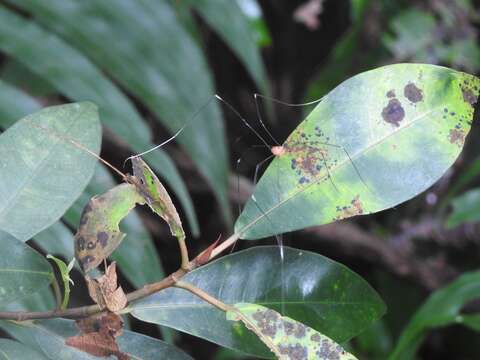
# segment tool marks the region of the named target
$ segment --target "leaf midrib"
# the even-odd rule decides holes
[[[368,152],[378,145],[382,143],[392,136],[408,128],[417,123],[425,118],[434,111],[439,111],[437,110],[441,107],[437,107],[415,118],[407,124],[398,128],[391,132],[387,135],[374,142],[351,156],[349,160],[345,159],[337,164],[338,165],[332,167],[331,172],[333,172],[340,168],[341,168],[351,160],[352,161],[362,155]],[[265,210],[261,215],[250,222],[237,232],[239,235],[243,234],[250,228],[262,219],[285,203],[289,201],[297,195],[305,191],[312,186],[317,184],[323,179],[320,176],[318,179],[312,182],[307,185],[296,190],[284,199],[276,204],[270,208]],[[442,109],[444,106],[441,106]]]

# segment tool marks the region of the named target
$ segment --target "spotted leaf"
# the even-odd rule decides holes
[[[126,235],[119,230],[119,223],[137,204],[143,204],[144,200],[137,190],[136,186],[132,184],[124,183],[111,189],[102,195],[93,197],[86,205],[81,216],[79,228],[75,236],[75,256],[84,271],[87,272],[98,266],[101,262],[113,252]]]
[[[245,303],[239,303],[234,305],[231,311],[227,311],[227,320],[242,321],[246,327],[255,333],[269,348],[279,359],[312,360],[330,360],[334,359],[341,360],[357,360],[354,356],[345,351],[341,346],[328,337],[307,326],[288,317],[281,316],[278,312],[260,305]]]
[[[252,197],[235,224],[235,232],[245,239],[255,239],[311,226],[324,224],[357,215],[369,214],[393,207],[415,196],[429,187],[450,167],[460,153],[472,122],[474,109],[480,90],[480,78],[439,66],[419,64],[397,64],[383,67],[357,75],[341,84],[329,93],[287,139],[259,182]]]
[[[153,211],[167,222],[173,235],[180,239],[184,239],[185,235],[179,215],[169,195],[164,187],[152,170],[149,167],[140,157],[132,158],[132,164],[134,176],[130,178],[137,187],[140,194],[144,197],[145,201],[152,210]]]

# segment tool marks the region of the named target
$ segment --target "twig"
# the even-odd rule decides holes
[[[62,296],[58,282],[57,278],[54,276],[52,280],[52,287],[54,291],[55,301],[56,299],[56,310],[61,309],[62,307],[63,302],[62,300]]]
[[[21,311],[13,312],[0,312],[0,319],[9,320],[22,321],[36,319],[67,318],[73,319],[85,317],[105,311],[98,305],[85,306],[63,310],[58,310],[38,312],[25,312]],[[197,257],[189,262],[186,269],[181,268],[175,272],[158,282],[145,285],[145,286],[126,295],[129,302],[141,299],[166,288],[172,287],[186,274],[198,267],[199,261],[197,261]],[[215,249],[210,256],[210,260],[217,256],[223,251],[235,243],[239,236],[234,234]]]
[[[201,289],[196,287],[193,285],[189,283],[182,281],[177,281],[174,286],[180,288],[184,289],[192,293],[207,302],[221,310],[225,312],[232,310],[230,306],[213,297]]]

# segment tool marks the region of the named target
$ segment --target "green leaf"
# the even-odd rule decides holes
[[[84,271],[87,272],[95,268],[105,260],[119,245],[125,236],[125,233],[121,232],[119,228],[119,224],[137,204],[143,204],[145,200],[138,191],[135,185],[127,183],[123,183],[114,187],[101,195],[92,197],[83,210],[80,220],[80,224],[77,232],[75,236],[75,257]]]
[[[9,127],[19,119],[29,114],[39,110],[41,106],[36,100],[24,92],[0,80],[0,128],[5,129]]]
[[[153,147],[151,140],[151,132],[127,97],[85,56],[53,33],[45,30],[31,21],[22,18],[4,7],[0,7],[0,49],[15,58],[33,72],[41,77],[69,98],[76,101],[91,100],[99,106],[102,123],[108,127],[136,152],[140,152]],[[184,207],[194,233],[198,233],[198,225],[190,197],[178,172],[168,155],[162,151],[157,151],[154,156],[147,157],[151,164],[164,178],[178,196],[180,201]]]
[[[54,360],[60,359],[64,360],[71,359],[87,359],[91,360],[99,358],[76,349],[65,344],[65,338],[76,335],[80,332],[76,327],[74,322],[70,320],[58,319],[47,320],[39,321],[32,324],[22,324],[20,323],[15,326],[28,328],[34,335],[37,344],[37,348],[42,351],[47,358]],[[179,349],[162,341],[130,331],[124,330],[122,335],[116,338],[120,351],[127,353],[133,359],[146,360],[161,359],[166,358],[173,360],[191,360],[192,358]]]
[[[475,314],[473,315],[463,315],[456,318],[456,322],[464,325],[473,330],[477,332],[480,332],[480,314]]]
[[[388,35],[384,35],[383,42],[390,51],[394,54],[397,59],[407,59],[413,57],[418,61],[426,61],[428,58],[427,48],[435,43],[434,32],[436,25],[436,21],[433,14],[415,9],[410,9],[401,13],[391,21],[391,26],[395,36]]]
[[[328,94],[288,138],[280,149],[284,152],[275,158],[257,185],[254,193],[235,224],[235,232],[243,239],[255,239],[311,226],[324,224],[356,215],[374,213],[397,205],[417,195],[433,184],[453,163],[461,151],[473,117],[473,105],[476,101],[480,90],[480,78],[446,68],[431,65],[409,64],[398,64],[383,67],[360,74],[342,83]]]
[[[467,322],[472,319],[468,319],[468,315],[460,315],[462,307],[470,301],[479,298],[480,290],[480,271],[464,274],[447,286],[438,290],[431,295],[415,314],[401,335],[393,352],[390,356],[388,360],[401,360],[413,358],[413,356],[425,337],[428,330],[437,327],[442,327],[457,323],[462,323],[462,317],[467,316]]]
[[[50,311],[54,309],[56,304],[53,294],[50,287],[45,287],[25,298],[21,299],[9,304],[2,309],[2,311]],[[37,344],[32,333],[24,326],[18,326],[15,321],[3,320],[0,323],[0,328],[13,338],[32,348],[37,348]]]
[[[21,359],[31,359],[46,360],[47,358],[37,351],[28,347],[28,346],[22,344],[16,341],[11,340],[7,339],[0,339],[0,359],[4,360]]]
[[[166,221],[169,226],[172,235],[183,241],[185,240],[185,235],[179,215],[168,193],[153,171],[149,167],[140,157],[131,158],[134,177],[129,177],[134,181],[137,186],[137,190],[144,199],[146,204],[159,216]]]
[[[364,280],[344,266],[317,254],[288,247],[284,248],[284,262],[280,256],[279,248],[270,246],[252,248],[224,257],[191,272],[182,279],[200,288],[226,304],[245,302],[260,304],[276,310],[319,331],[338,342],[346,341],[359,333],[385,313],[385,306],[377,294]],[[223,346],[248,353],[254,356],[271,357],[269,350],[250,331],[239,331],[238,327],[225,319],[225,314],[193,295],[181,289],[170,288],[131,304],[132,315],[141,320],[171,327],[208,340]]]
[[[208,0],[194,0],[189,2],[202,17],[222,38],[233,51],[237,57],[241,60],[261,91],[269,95],[269,91],[266,79],[264,66],[258,49],[255,42],[248,19],[235,1],[227,0],[214,1]]]
[[[48,259],[52,259],[57,265],[61,275],[62,283],[63,281],[64,293],[63,300],[60,309],[63,310],[67,308],[69,302],[70,288],[70,282],[73,286],[73,281],[70,277],[70,271],[72,270],[75,260],[76,259],[72,259],[68,265],[60,259],[59,259],[49,254],[47,256]]]
[[[100,147],[101,132],[96,105],[85,102],[51,107],[43,109],[18,121],[0,136],[0,145],[2,176],[0,180],[0,228],[10,233],[22,241],[27,240],[59,219],[81,193],[93,174],[95,164],[97,160],[65,139],[71,139],[97,153]]]
[[[357,358],[347,352],[338,344],[326,336],[288,317],[284,316],[273,310],[259,305],[247,303],[238,303],[226,314],[227,320],[234,321],[242,321],[247,328],[255,333],[270,349],[279,359],[286,358],[292,359],[293,358],[313,360],[327,360],[331,359],[346,360],[357,360]]]
[[[0,242],[2,246],[2,255],[0,258],[0,308],[14,301],[27,297],[46,286],[48,286],[53,279],[54,274],[48,262],[38,253],[25,244],[11,236],[7,233],[0,231]]]
[[[187,32],[180,26],[170,5],[164,1],[152,3],[146,0],[118,0],[115,6],[105,2],[92,1],[54,0],[46,2],[39,0],[10,0],[9,2],[31,13],[46,27],[54,30],[69,42],[89,56],[97,65],[106,71],[125,88],[149,107],[172,133],[181,128],[205,103],[214,92],[212,79],[202,52]],[[228,162],[223,124],[218,104],[213,103],[199,113],[195,121],[176,139],[182,144],[214,191],[222,207],[222,211],[226,218],[231,218],[226,191],[228,170]]]
[[[119,269],[136,288],[139,288],[146,284],[160,280],[164,275],[156,249],[152,239],[141,220],[138,214],[134,209],[122,222],[122,231],[127,234],[125,239],[111,256],[112,260],[117,261]],[[109,172],[103,167],[98,166],[92,180],[78,200],[66,213],[63,219],[73,228],[77,228],[79,224],[82,211],[85,206],[91,197],[104,192],[116,185]],[[70,258],[73,254],[73,246],[71,246],[71,250],[65,258]]]
[[[479,188],[468,191],[460,196],[453,199],[452,202],[453,210],[447,220],[447,227],[452,228],[457,226],[463,223],[472,223],[480,221],[480,190]]]
[[[453,184],[449,186],[447,193],[443,198],[439,206],[440,210],[445,210],[446,206],[450,204],[452,198],[468,185],[480,175],[480,157],[478,157],[471,162],[466,169],[462,170],[458,177]]]

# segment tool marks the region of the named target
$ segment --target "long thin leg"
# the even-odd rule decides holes
[[[183,126],[173,135],[169,138],[161,143],[162,144],[157,145],[150,149],[138,154],[130,156],[124,161],[123,166],[125,166],[126,162],[134,158],[139,157],[156,150],[160,148],[173,140],[181,134],[186,127],[190,125],[197,116],[212,102],[212,100],[216,98],[216,96],[210,96],[208,100],[198,109],[197,109],[187,122],[185,122]]]
[[[315,104],[320,102],[323,98],[311,102],[303,103],[299,103],[297,104],[285,102],[271,97],[266,96],[256,93],[254,93],[254,97],[256,109],[257,117],[259,121],[259,122],[263,128],[272,140],[276,145],[280,146],[280,144],[274,137],[268,129],[265,124],[262,117],[258,100],[259,98],[262,99],[267,100],[283,105],[293,107],[297,107],[310,105]]]
[[[265,139],[251,126],[245,118],[241,116],[241,115],[233,106],[218,95],[216,93],[215,98],[223,103],[241,120],[258,138],[269,148],[271,147]]]
[[[337,187],[334,182],[330,172],[328,168],[327,162],[325,156],[321,150],[320,153],[322,157],[326,171],[327,171],[327,176],[330,181],[337,192],[338,193],[339,191]]]
[[[350,161],[355,171],[365,187],[370,191],[370,189],[364,180],[359,171],[353,160],[346,149],[346,148],[340,145],[333,144],[329,143],[322,143],[320,142],[319,144],[330,146],[334,147],[339,148],[346,154]]]

